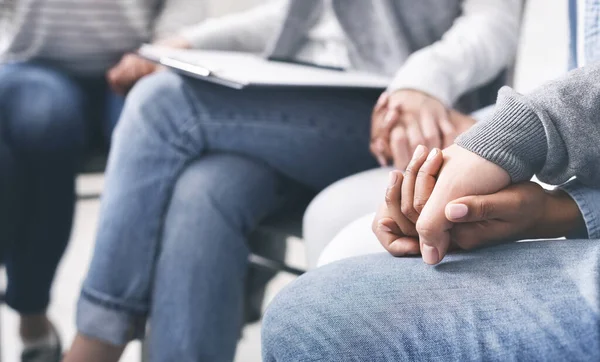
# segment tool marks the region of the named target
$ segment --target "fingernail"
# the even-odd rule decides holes
[[[468,208],[467,205],[461,204],[449,204],[448,207],[448,216],[452,219],[460,219],[466,216],[468,212]]]
[[[424,147],[423,145],[419,145],[415,150],[413,155],[413,159],[417,159],[417,158],[421,157],[424,152]]]
[[[397,173],[393,171],[389,173],[389,187],[391,187],[395,185],[397,181],[398,177]]]
[[[377,156],[378,163],[379,163],[381,167],[385,167],[387,166],[387,162],[385,158],[381,156]]]
[[[381,220],[378,224],[378,227],[381,231],[391,233],[392,231],[389,227],[381,223]]]
[[[437,154],[440,151],[436,148],[435,148],[433,149],[432,149],[427,158],[427,161],[429,161],[433,159]]]
[[[430,264],[430,265],[437,264],[439,261],[439,255],[438,251],[435,247],[424,244],[423,243],[422,250],[422,257],[425,263]]]

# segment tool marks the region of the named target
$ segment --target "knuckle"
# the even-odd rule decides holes
[[[393,141],[398,143],[407,141],[406,140],[406,135],[403,129],[399,127],[396,127],[391,133],[391,138]]]
[[[479,213],[479,217],[482,219],[486,219],[491,215],[493,210],[493,206],[489,203],[485,202],[483,199],[479,199],[477,202],[478,207],[477,208]]]
[[[385,197],[385,202],[388,207],[389,207],[393,206],[394,200],[392,198],[391,192],[389,188],[386,192]]]
[[[423,197],[415,197],[413,204],[413,207],[419,214],[424,208],[427,200],[422,198]]]
[[[417,222],[416,226],[416,230],[420,236],[427,238],[431,237],[431,236],[436,234],[436,229],[434,224],[428,220],[419,219]]]
[[[409,219],[413,217],[415,213],[415,211],[410,204],[403,203],[401,206],[401,210],[402,214],[409,218]]]

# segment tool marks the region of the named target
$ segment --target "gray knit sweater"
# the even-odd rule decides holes
[[[506,87],[500,91],[494,116],[488,122],[480,123],[458,138],[457,144],[499,165],[509,173],[513,182],[529,180],[535,173],[542,182],[558,185],[575,176],[585,186],[596,187],[600,186],[600,63],[575,70],[563,77],[539,88],[525,97]]]
[[[208,15],[205,6],[207,2],[202,0],[0,0],[0,62],[16,62],[34,60],[45,61],[79,74],[89,74],[102,73],[120,59],[123,53],[136,49],[144,42],[171,34],[183,26],[198,23]]]

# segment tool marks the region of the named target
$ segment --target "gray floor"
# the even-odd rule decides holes
[[[562,73],[566,66],[566,1],[529,0],[528,10],[517,71],[516,87],[522,91],[527,92],[546,80],[551,79]],[[50,310],[50,315],[57,324],[67,346],[74,336],[74,308],[79,288],[86,271],[92,250],[98,210],[98,202],[86,202],[78,204],[76,220],[71,242],[58,274],[53,292],[53,300]],[[10,362],[17,361],[20,348],[20,343],[16,335],[17,319],[12,311],[2,306],[2,348],[4,360]],[[246,329],[237,354],[236,362],[247,362],[260,361],[260,325],[256,324]],[[304,253],[301,243],[292,241],[288,258],[296,265],[303,265]],[[272,282],[269,288],[268,299],[272,298],[274,294],[294,278],[282,274]],[[79,187],[83,189],[100,189],[102,180],[100,176],[79,180]],[[122,361],[133,362],[139,361],[139,345],[132,343]]]

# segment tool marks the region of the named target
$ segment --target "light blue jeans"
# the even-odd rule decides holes
[[[277,296],[269,307],[263,320],[263,357],[265,362],[284,361],[589,361],[600,361],[599,277],[600,240],[562,240],[508,244],[472,252],[448,255],[438,266],[426,266],[420,258],[395,258],[387,254],[376,254],[343,260],[315,270],[301,277]]]
[[[242,321],[242,305],[248,253],[247,235],[266,217],[291,202],[299,186],[319,190],[340,178],[376,166],[368,150],[371,111],[380,92],[347,90],[332,91],[286,90],[259,88],[240,91],[184,78],[165,71],[144,79],[130,93],[114,137],[107,173],[95,251],[78,306],[77,325],[80,333],[116,345],[122,345],[134,338],[143,337],[148,316],[151,328],[149,344],[151,359],[159,361],[232,361]]]

